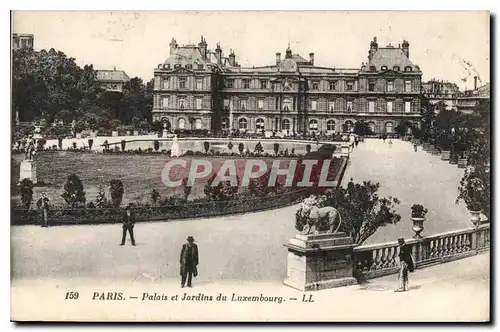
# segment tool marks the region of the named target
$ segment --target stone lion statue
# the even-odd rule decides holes
[[[342,222],[340,213],[336,208],[329,206],[321,207],[321,204],[326,200],[326,196],[318,197],[312,195],[303,201],[297,213],[296,217],[305,221],[302,231],[302,234],[312,234],[310,233],[318,234],[325,223],[326,223],[327,227],[326,233],[335,234],[339,229]],[[338,219],[338,223],[336,223],[337,217]]]

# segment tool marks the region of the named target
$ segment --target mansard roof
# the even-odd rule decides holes
[[[200,64],[204,64],[208,62],[203,59],[202,55],[200,52],[198,47],[193,45],[187,45],[185,46],[181,46],[177,47],[173,53],[167,58],[164,64],[170,64],[172,67],[179,64],[184,67],[187,64],[195,65]]]
[[[122,70],[96,70],[97,76],[96,74],[96,79],[99,81],[120,82],[126,82],[130,79],[128,75]]]
[[[372,57],[369,61],[367,66],[367,70],[370,70],[370,67],[375,66],[376,70],[380,70],[385,65],[388,69],[392,69],[397,66],[402,70],[407,67],[411,67],[413,71],[420,71],[419,67],[413,64],[410,60],[405,54],[401,48],[389,47],[384,48],[380,48],[374,53]]]

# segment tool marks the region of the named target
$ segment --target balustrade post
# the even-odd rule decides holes
[[[476,245],[478,244],[477,241],[478,237],[477,230],[476,228],[475,231],[471,233],[471,245],[470,243],[471,250],[477,250],[478,246]]]

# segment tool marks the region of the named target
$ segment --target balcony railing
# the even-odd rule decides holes
[[[485,224],[477,227],[428,236],[421,239],[415,239],[407,240],[406,243],[411,249],[417,268],[429,265],[438,264],[467,257],[489,249],[490,245],[490,224]],[[392,274],[398,271],[398,264],[399,247],[397,242],[388,242],[388,243],[369,245],[364,245],[354,248],[354,257],[355,269],[362,275],[364,279],[369,279]]]

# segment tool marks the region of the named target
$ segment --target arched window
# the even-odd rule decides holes
[[[328,120],[327,123],[327,131],[335,131],[335,121],[333,120]]]
[[[314,120],[310,120],[309,125],[309,130],[315,131],[313,130],[318,130],[318,121],[313,119]]]
[[[393,69],[395,71],[399,71],[400,69],[400,67],[398,66],[394,66]]]
[[[264,130],[265,125],[264,124],[264,120],[261,118],[260,118],[256,120],[256,130]]]
[[[223,118],[221,122],[221,128],[224,129],[228,129],[229,125],[229,120],[227,118]]]
[[[369,122],[368,125],[369,130],[370,128],[371,133],[375,133],[375,126],[376,126],[374,122]]]
[[[292,103],[291,99],[287,98],[283,99],[283,111],[288,111],[292,110]]]
[[[387,122],[385,125],[385,132],[389,134],[392,133],[393,133],[393,123],[391,122]]]
[[[387,71],[387,65],[386,67],[385,65],[381,67],[381,70],[385,71],[386,69]]]
[[[195,120],[195,128],[198,129],[202,129],[202,120],[198,118],[198,119]]]
[[[412,67],[410,66],[406,66],[405,69],[405,71],[412,71]]]
[[[178,129],[185,129],[185,119],[183,118],[179,118],[178,121]]]
[[[348,120],[345,123],[347,131],[348,132],[352,132],[354,128],[354,125],[352,121]]]
[[[281,125],[281,129],[284,130],[290,130],[290,120],[288,119],[282,119]]]
[[[244,129],[248,129],[247,128],[248,121],[244,118],[240,118],[238,124],[239,122],[239,128],[240,130]]]

